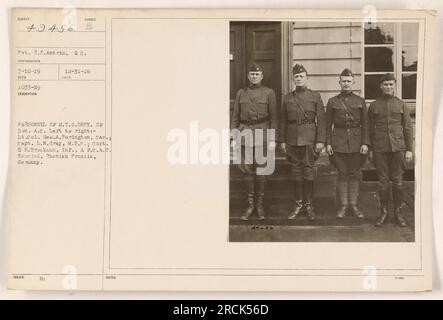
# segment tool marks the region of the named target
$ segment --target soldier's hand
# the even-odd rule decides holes
[[[407,162],[411,162],[413,159],[413,155],[412,151],[406,151],[405,156],[406,163]]]
[[[280,146],[284,153],[286,153],[286,143],[281,143]]]
[[[368,152],[368,146],[366,145],[362,145],[360,151],[361,154],[366,155]]]
[[[333,155],[334,153],[333,149],[331,145],[327,145],[326,148],[326,152],[327,150],[328,155]]]
[[[273,148],[274,150],[276,146],[276,142],[275,141],[271,141],[270,143],[269,141],[269,149],[273,150]]]
[[[315,148],[315,152],[320,153],[324,148],[324,144],[322,143],[316,143]]]

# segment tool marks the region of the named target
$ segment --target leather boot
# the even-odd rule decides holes
[[[393,190],[394,210],[394,216],[397,223],[400,227],[406,227],[407,223],[402,213],[403,201],[403,189],[398,187],[393,187],[392,192]]]
[[[247,192],[247,206],[244,213],[241,217],[240,219],[243,220],[248,220],[254,210],[254,180],[250,179],[251,180],[246,180]]]
[[[389,189],[383,189],[379,191],[380,204],[380,208],[381,214],[377,220],[375,224],[376,227],[378,227],[385,223],[387,219],[388,215],[388,205],[389,193]]]
[[[349,199],[350,209],[356,218],[357,217],[358,219],[362,219],[364,218],[364,214],[358,209],[357,205],[357,201],[359,193],[359,180],[355,181],[351,180],[350,182],[349,180]]]
[[[290,212],[288,218],[289,219],[295,219],[303,210],[303,181],[296,180],[295,185],[295,204],[293,208]]]
[[[265,219],[265,211],[263,205],[265,182],[266,181],[264,177],[257,177],[256,180],[256,208],[259,219],[261,220]]]
[[[304,204],[308,217],[309,221],[313,221],[316,219],[316,215],[312,203],[313,185],[314,181],[310,180],[304,180],[303,190],[304,194]]]
[[[290,214],[288,218],[289,219],[291,220],[296,218],[301,212],[303,209],[303,200],[295,200],[295,204],[294,207],[290,213]]]
[[[337,212],[337,213],[336,217],[340,219],[344,218],[348,205],[348,182],[346,181],[338,181],[337,184],[337,189],[338,197],[340,202],[340,206]]]
[[[395,219],[397,223],[400,227],[406,227],[407,225],[407,223],[402,213],[402,207],[396,207],[398,208],[394,208],[394,213]]]

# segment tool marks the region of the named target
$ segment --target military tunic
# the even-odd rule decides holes
[[[375,152],[387,152],[412,151],[412,125],[408,109],[405,102],[394,96],[384,96],[372,102],[369,108],[368,113],[370,124],[370,131],[372,146],[372,150]]]
[[[332,146],[334,154],[329,156],[330,163],[335,166],[338,172],[338,179],[343,180],[352,179],[358,181],[360,176],[360,169],[366,160],[366,156],[360,153],[361,145],[370,145],[369,136],[369,126],[365,100],[361,97],[351,92],[341,92],[340,94],[329,99],[326,112],[326,144]]]
[[[282,107],[280,135],[279,141],[287,144],[286,148],[288,161],[292,164],[293,174],[296,180],[314,180],[314,163],[318,155],[314,150],[315,143],[324,143],[326,139],[324,106],[320,94],[307,88],[303,88],[297,87],[297,89],[285,95]]]
[[[277,111],[275,94],[273,90],[264,86],[251,86],[238,90],[235,100],[231,127],[237,129],[241,132],[245,129],[251,129],[254,137],[252,143],[246,139],[242,139],[242,145],[254,146],[259,145],[266,144],[267,140],[267,129],[272,129],[277,130]],[[255,139],[256,129],[263,129],[263,140],[262,142]]]
[[[374,156],[374,163],[382,191],[388,188],[389,179],[393,181],[394,187],[401,189],[405,164],[404,155],[404,151],[412,151],[413,131],[409,112],[405,102],[394,96],[385,95],[372,102],[368,110],[369,126],[370,132],[371,146]]]
[[[285,95],[282,109],[281,122],[280,142],[295,146],[300,146],[313,145],[317,142],[325,143],[324,110],[324,106],[319,93],[306,88],[296,88],[298,89]]]
[[[274,91],[266,86],[256,85],[251,85],[247,87],[240,89],[237,93],[234,105],[231,126],[232,129],[238,129],[241,133],[248,129],[252,135],[250,140],[242,136],[241,141],[241,156],[242,162],[239,166],[242,171],[249,175],[255,175],[257,166],[264,166],[267,164],[257,164],[255,160],[255,148],[260,148],[266,157],[268,138],[268,129],[274,129],[275,136],[277,129],[277,112],[276,99]],[[256,135],[260,135],[260,132],[263,132],[262,138],[257,139]]]

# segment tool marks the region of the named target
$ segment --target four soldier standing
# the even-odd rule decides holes
[[[241,139],[241,159],[242,163],[238,166],[245,176],[247,191],[247,207],[244,213],[241,217],[242,220],[247,220],[256,208],[259,219],[265,219],[265,213],[263,205],[266,175],[257,175],[257,167],[266,165],[257,163],[256,155],[257,149],[260,154],[266,154],[268,142],[269,142],[269,148],[275,148],[275,141],[271,141],[267,141],[267,129],[277,129],[277,110],[275,94],[273,90],[261,85],[263,77],[263,72],[261,67],[255,63],[250,66],[248,74],[249,86],[241,89],[237,93],[234,106],[231,128],[237,129],[241,132],[248,129],[252,139]],[[264,139],[255,139],[260,136]]]
[[[407,224],[402,214],[403,194],[403,176],[405,161],[412,161],[412,126],[406,103],[394,96],[395,77],[388,73],[381,78],[380,85],[383,95],[372,103],[367,112],[364,99],[351,92],[355,77],[349,69],[344,69],[340,75],[341,94],[329,99],[325,113],[320,94],[307,88],[307,71],[302,65],[296,64],[293,68],[293,78],[296,88],[285,96],[282,106],[280,133],[279,138],[282,148],[291,164],[295,183],[295,204],[288,217],[293,220],[305,209],[310,220],[315,220],[316,216],[312,203],[314,176],[314,164],[326,141],[326,148],[331,164],[338,170],[337,193],[341,203],[336,218],[344,218],[348,207],[356,218],[364,218],[363,214],[357,207],[361,170],[371,145],[370,157],[373,161],[380,183],[379,191],[381,214],[375,225],[380,226],[385,222],[388,215],[389,180],[392,180],[395,219],[401,227]],[[275,142],[266,140],[266,129],[277,129],[277,110],[274,90],[261,85],[263,74],[261,67],[254,63],[248,71],[249,86],[238,91],[236,96],[232,121],[232,127],[241,131],[249,128],[253,134],[260,128],[263,133],[263,139],[242,140],[241,147],[242,164],[238,167],[245,175],[247,190],[247,207],[241,218],[246,221],[256,208],[260,220],[265,218],[263,201],[266,176],[257,174],[257,168],[261,165],[256,163],[254,153],[257,147],[266,153],[267,148],[275,148]]]
[[[326,150],[329,156],[330,163],[336,168],[338,173],[337,180],[337,192],[341,205],[337,213],[337,218],[344,218],[348,207],[356,217],[360,219],[364,217],[363,213],[357,208],[357,201],[359,190],[361,171],[361,167],[365,163],[368,151],[369,141],[368,119],[365,100],[352,92],[352,86],[354,83],[354,76],[350,69],[344,69],[340,75],[339,83],[341,87],[341,93],[328,101],[326,113]]]
[[[307,71],[302,65],[296,64],[293,68],[293,78],[296,88],[284,97],[281,116],[280,143],[287,156],[288,161],[291,163],[295,180],[295,205],[288,218],[293,219],[298,216],[304,207],[310,220],[315,220],[315,212],[312,204],[312,200],[314,177],[314,164],[324,146],[325,138],[324,107],[321,99],[320,94],[307,88]]]

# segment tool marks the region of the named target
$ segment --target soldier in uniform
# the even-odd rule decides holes
[[[267,141],[267,129],[272,129],[277,130],[277,114],[276,97],[273,90],[260,84],[264,76],[261,68],[258,64],[254,63],[250,66],[248,73],[249,86],[241,89],[237,92],[233,112],[231,129],[237,129],[241,132],[249,129],[254,136],[253,140],[241,139],[241,158],[242,162],[239,166],[240,170],[245,174],[245,178],[247,191],[247,207],[240,219],[247,220],[256,208],[259,219],[265,219],[265,211],[263,207],[263,201],[266,179],[266,175],[261,175],[257,174],[257,167],[265,165],[256,162],[255,153],[257,148],[261,149],[263,155],[267,153],[267,148],[275,148],[275,141]],[[263,133],[263,139],[256,139],[256,132]],[[233,148],[237,147],[234,139]]]
[[[352,87],[354,83],[354,76],[351,70],[346,68],[341,72],[339,82],[341,89],[341,93],[329,99],[326,111],[326,150],[329,156],[330,163],[336,168],[338,173],[337,180],[337,193],[341,204],[337,214],[337,218],[344,218],[348,207],[357,218],[364,218],[363,214],[357,207],[361,170],[361,166],[365,163],[368,151],[369,141],[369,131],[367,111],[364,99],[352,92]]]
[[[374,226],[381,226],[386,220],[388,215],[389,189],[389,181],[392,180],[392,190],[394,209],[394,216],[397,223],[404,228],[407,224],[402,214],[403,196],[403,176],[405,165],[405,161],[412,161],[413,156],[412,149],[413,132],[409,112],[405,102],[394,96],[394,91],[396,80],[392,74],[384,74],[380,80],[380,87],[382,91],[382,96],[375,100],[370,106],[368,110],[371,144],[370,158],[372,158],[379,180],[379,193],[381,214]]]
[[[319,154],[324,147],[325,138],[325,123],[324,106],[320,94],[307,88],[307,82],[308,78],[307,71],[302,65],[296,64],[293,68],[293,80],[296,86],[295,90],[285,95],[282,107],[281,120],[280,139],[281,147],[286,154],[288,160],[292,166],[292,172],[295,179],[295,204],[293,209],[289,214],[289,219],[293,219],[297,217],[304,208],[308,216],[309,220],[315,220],[316,217],[312,203],[312,199],[314,178],[314,164]]]

